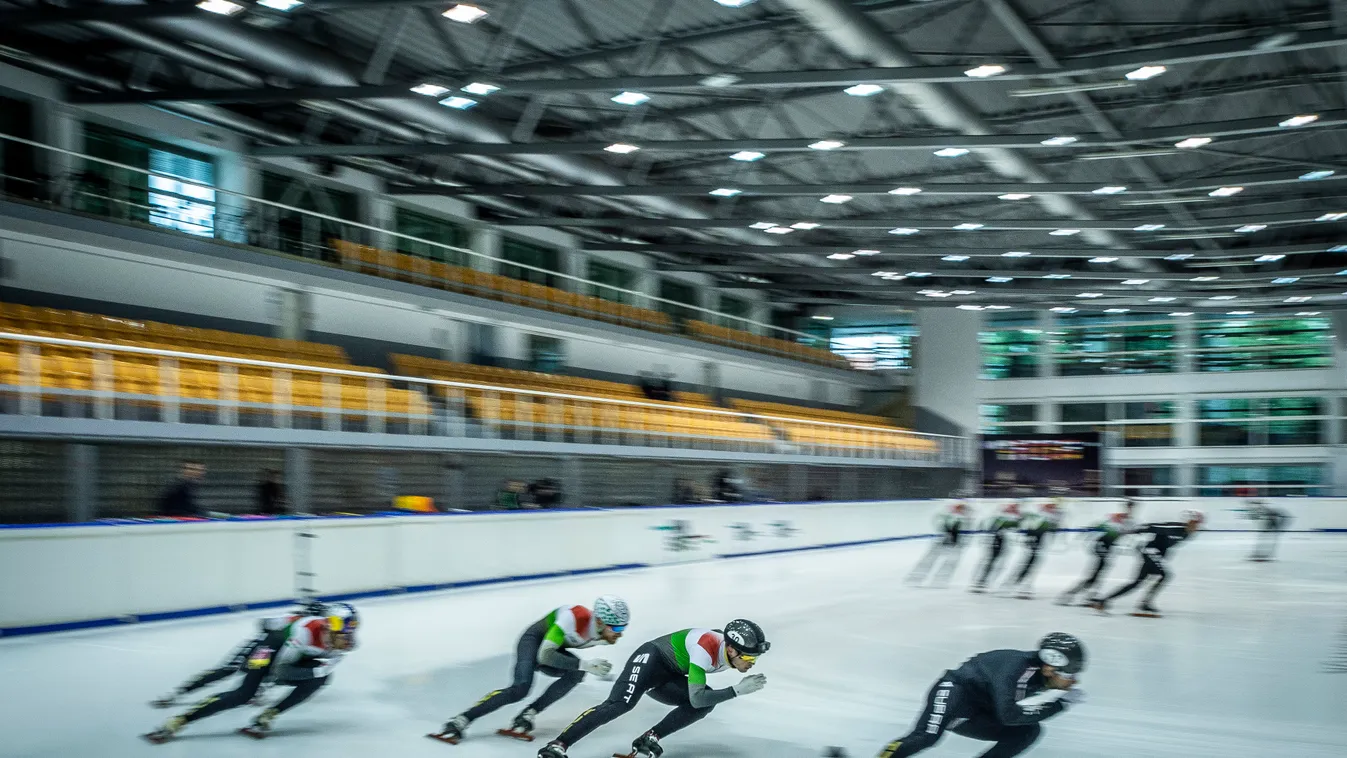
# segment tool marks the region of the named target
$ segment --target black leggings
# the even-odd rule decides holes
[[[905,736],[886,745],[879,758],[907,758],[935,745],[947,730],[975,740],[996,742],[991,748],[981,754],[980,758],[1011,758],[1027,750],[1039,737],[1042,728],[1037,724],[1006,726],[971,703],[959,685],[943,677],[929,691],[926,705],[911,731]]]
[[[1022,566],[1014,581],[1016,585],[1023,583],[1029,576],[1032,570],[1036,565],[1043,542],[1042,538],[1029,537],[1026,543],[1028,553]]]
[[[1112,546],[1097,541],[1093,548],[1095,560],[1092,570],[1086,577],[1066,591],[1067,597],[1089,590],[1094,587],[1111,562]]]
[[[1158,593],[1161,587],[1168,580],[1168,574],[1163,565],[1161,558],[1151,556],[1143,552],[1141,566],[1134,581],[1111,594],[1106,598],[1106,602],[1110,602],[1135,590],[1151,577],[1156,576],[1157,580],[1147,593],[1145,602],[1150,603]]]
[[[537,659],[545,631],[536,625],[525,632],[518,641],[512,684],[505,688],[489,693],[462,715],[473,721],[507,705],[520,701],[527,696],[533,684],[535,671],[557,678],[529,707],[536,712],[542,711],[570,692],[584,677],[584,673],[578,669],[562,669],[538,664]],[[573,659],[576,657],[568,651],[562,650],[561,654]]]
[[[663,738],[705,717],[715,707],[696,708],[690,703],[687,676],[669,663],[656,643],[648,642],[638,647],[626,664],[606,700],[583,713],[556,738],[564,747],[569,747],[599,727],[630,711],[646,692],[656,701],[675,708],[667,716],[651,729],[657,738]]]
[[[249,671],[238,688],[204,700],[183,714],[187,724],[245,704],[250,702],[271,670],[270,666]],[[271,708],[278,714],[287,711],[310,697],[329,681],[330,675],[300,681],[294,684],[294,689],[279,703]]]
[[[185,694],[198,690],[242,671],[245,663],[254,650],[264,642],[266,636],[260,636],[246,642],[235,650],[221,666],[203,672],[178,688],[178,693]]]
[[[992,539],[988,554],[976,583],[977,587],[985,587],[1000,560],[1004,547],[1005,538],[997,533]]]

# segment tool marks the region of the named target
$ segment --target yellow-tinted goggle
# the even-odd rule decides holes
[[[749,664],[755,664],[757,659],[757,655],[749,655],[740,653],[737,657]]]
[[[343,618],[339,616],[330,616],[328,619],[330,631],[335,633],[345,631],[350,631],[347,628]]]

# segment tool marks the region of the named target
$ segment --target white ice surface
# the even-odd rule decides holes
[[[176,742],[154,747],[136,738],[168,715],[144,704],[201,668],[212,665],[253,630],[256,613],[0,641],[0,755],[38,758],[255,756],[529,758],[538,747],[494,736],[519,706],[507,708],[475,724],[468,742],[450,747],[422,736],[490,690],[506,684],[516,637],[527,624],[562,603],[589,603],[599,592],[621,593],[633,607],[634,621],[620,645],[581,652],[622,662],[639,642],[685,626],[717,626],[738,615],[761,623],[775,647],[757,667],[769,679],[765,691],[723,704],[704,721],[664,741],[668,758],[805,758],[833,744],[864,758],[907,731],[935,677],[973,653],[998,647],[1030,647],[1046,631],[1067,630],[1083,638],[1092,659],[1082,682],[1090,701],[1045,723],[1045,736],[1029,753],[1039,758],[1092,756],[1164,758],[1341,758],[1347,755],[1347,674],[1322,673],[1347,620],[1347,538],[1290,534],[1277,564],[1244,562],[1252,535],[1207,535],[1172,554],[1174,579],[1158,601],[1167,618],[1098,617],[1088,610],[1052,606],[1051,595],[1079,576],[1087,556],[1074,539],[1045,556],[1034,602],[964,592],[982,544],[971,544],[951,590],[908,588],[901,579],[927,544],[903,543],[684,565],[605,575],[365,601],[362,646],[339,667],[329,688],[281,719],[274,737],[259,743],[233,733],[256,709],[243,708],[191,725]],[[646,699],[629,715],[597,731],[572,749],[571,758],[607,758],[658,719],[665,708]],[[538,719],[538,734],[548,738],[607,693],[607,684],[588,680]],[[925,756],[975,756],[988,745],[951,735]],[[1106,583],[1115,587],[1133,571],[1130,556],[1112,571]],[[713,687],[729,686],[738,678],[734,673],[712,676]]]

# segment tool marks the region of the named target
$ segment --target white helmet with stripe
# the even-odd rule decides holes
[[[607,626],[618,632],[629,623],[630,614],[627,603],[620,597],[613,595],[603,595],[596,599],[593,607],[594,615]]]

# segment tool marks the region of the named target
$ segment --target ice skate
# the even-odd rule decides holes
[[[1162,614],[1152,605],[1148,601],[1140,605],[1131,615],[1139,617],[1152,618],[1161,618]]]
[[[1025,589],[1014,594],[1015,599],[1030,600],[1035,598],[1034,592],[1030,589]]]
[[[1102,614],[1106,615],[1108,614],[1107,603],[1105,600],[1099,599],[1093,599],[1087,603],[1087,607],[1088,607]]]
[[[269,734],[272,728],[272,722],[279,713],[273,709],[267,709],[257,716],[249,726],[240,729],[240,733],[256,739],[263,739]]]
[[[983,594],[987,592],[987,589],[985,585],[975,585],[969,588],[969,592],[975,594]]]
[[[534,738],[531,733],[533,731],[536,712],[530,708],[517,715],[509,728],[496,730],[498,735],[505,736],[531,742]]]
[[[179,693],[175,692],[148,702],[151,707],[159,709],[171,708],[178,704]]]
[[[657,736],[650,730],[632,742],[632,752],[628,754],[614,754],[614,758],[661,758],[664,749],[659,745]]]
[[[1065,593],[1058,596],[1054,601],[1054,605],[1065,606],[1071,606],[1075,604],[1075,599],[1073,594]]]
[[[567,758],[565,746],[559,742],[553,741],[548,744],[538,751],[537,758]]]
[[[179,716],[170,719],[161,727],[149,733],[142,735],[142,737],[153,744],[162,744],[172,739],[185,723],[185,719]]]
[[[450,744],[458,744],[463,737],[463,733],[470,722],[466,717],[460,714],[446,723],[443,729],[439,732],[427,734],[428,737]]]

